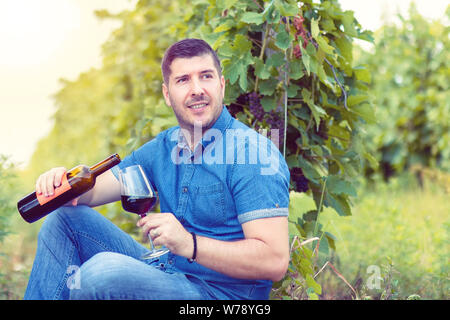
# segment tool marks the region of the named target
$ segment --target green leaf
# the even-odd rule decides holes
[[[351,63],[353,59],[353,47],[352,43],[350,39],[347,35],[343,34],[341,36],[336,38],[334,41],[342,56],[349,63]]]
[[[296,60],[290,61],[289,66],[290,70],[289,75],[291,79],[296,80],[297,80],[303,77],[304,75],[303,69],[303,65],[300,60]]]
[[[256,58],[254,68],[255,66],[255,72],[256,76],[260,79],[269,79],[271,75],[270,68],[270,67],[265,65],[263,61],[261,59],[257,59]]]
[[[315,293],[310,293],[309,295],[308,293],[309,300],[319,300],[319,298],[317,294]]]
[[[330,32],[336,30],[336,28],[334,24],[333,20],[329,19],[321,19],[320,24],[323,27],[321,28],[327,32]]]
[[[297,1],[281,0],[275,0],[275,6],[282,16],[288,17],[289,16],[295,16],[299,11],[297,3]]]
[[[244,67],[245,71],[245,72],[240,73],[239,84],[241,88],[244,92],[247,91],[247,86],[248,82],[247,75],[247,65]]]
[[[239,0],[216,0],[215,3],[215,7],[214,9],[218,10],[221,12],[225,10],[225,9],[229,9],[235,5],[238,1]]]
[[[369,104],[368,103],[364,103],[356,106],[352,108],[352,112],[356,113],[358,115],[368,123],[373,124],[377,122],[374,111],[373,107]]]
[[[250,40],[245,36],[240,34],[236,35],[233,45],[234,44],[235,51],[236,50],[242,55],[243,55],[250,52],[249,51],[252,49],[252,44]]]
[[[294,39],[293,35],[287,32],[284,26],[285,25],[281,25],[280,31],[278,33],[276,37],[275,45],[282,50],[287,50],[290,46],[292,42]]]
[[[343,178],[339,176],[333,175],[332,175],[327,178],[327,181],[326,185],[328,189],[328,191],[334,194],[340,195],[341,194],[345,194],[354,197],[358,196],[356,190],[350,182],[343,180]]]
[[[348,106],[351,107],[352,107],[368,100],[369,98],[370,97],[366,94],[360,94],[358,95],[352,95],[348,97],[347,102]]]
[[[329,127],[329,134],[343,140],[349,140],[350,138],[350,132],[345,128],[336,123]]]
[[[229,19],[214,29],[213,33],[217,33],[230,30],[231,28],[235,26],[235,21],[231,19]]]
[[[267,23],[271,24],[279,21],[280,17],[280,13],[278,9],[277,11],[274,5],[275,0],[272,0],[265,9],[263,13],[264,20],[268,22]]]
[[[366,66],[358,66],[354,68],[353,69],[353,70],[357,79],[365,82],[369,84],[371,83],[371,73]]]
[[[312,165],[301,156],[299,155],[298,157],[299,165],[301,168],[303,172],[303,173],[307,179],[317,184],[319,183],[319,179],[322,177],[320,175]]]
[[[319,22],[320,18],[317,20],[314,19],[314,17],[311,21],[311,34],[313,38],[316,38],[319,34],[320,30],[319,29]]]
[[[302,248],[303,254],[305,258],[310,260],[310,262],[312,258],[314,254],[313,255],[313,251],[306,246],[303,246]]]
[[[302,46],[300,46],[302,54],[302,61],[305,68],[307,72],[307,75],[310,76],[311,68],[311,59],[309,55],[307,54],[306,50],[304,50]]]
[[[230,83],[233,84],[239,79],[239,85],[243,91],[246,91],[248,85],[247,72],[248,66],[254,63],[254,60],[251,51],[252,45],[249,39],[245,36],[239,34],[235,37],[232,48],[226,46],[225,53],[233,55],[229,58],[222,61],[224,69],[224,75],[226,79],[229,79]]]
[[[238,79],[241,73],[245,71],[242,64],[238,62],[233,63],[230,59],[226,59],[222,61],[222,62],[224,70],[223,72],[225,77],[229,80],[231,84],[234,84]]]
[[[310,274],[312,274],[314,272],[312,268],[312,264],[310,260],[308,259],[301,258],[299,267],[300,267],[305,275]]]
[[[377,168],[379,167],[379,163],[377,159],[371,154],[368,152],[364,152],[363,155],[365,159],[369,162],[371,167],[373,168]]]
[[[346,11],[342,14],[342,18],[341,20],[344,27],[344,32],[348,35],[353,37],[357,37],[358,35],[355,28],[354,21],[354,15],[353,11],[352,11],[348,10],[350,11]]]
[[[266,80],[260,81],[259,90],[260,93],[267,96],[272,95],[275,91],[279,82],[276,78],[271,78]]]
[[[316,48],[313,44],[312,42],[309,42],[306,47],[306,50],[308,54],[310,57],[314,57],[316,54],[317,53]]]
[[[323,254],[328,256],[329,252],[329,247],[328,238],[322,236],[319,245],[319,252]],[[320,224],[319,224],[320,226],[322,225]],[[320,234],[322,233],[320,232],[319,232]],[[320,227],[319,230],[321,229]]]
[[[320,285],[313,279],[311,275],[307,274],[309,275],[306,275],[306,285],[307,283],[308,287],[313,288],[316,294],[322,294],[322,289]]]
[[[325,193],[325,199],[326,203],[334,209],[335,209],[337,213],[341,216],[351,216],[351,209],[347,199],[341,196],[335,195],[337,196],[330,194],[327,190]]]
[[[268,66],[272,66],[276,68],[277,68],[285,64],[285,54],[282,52],[277,52],[273,54],[267,59],[266,64]]]
[[[227,41],[228,42],[226,42],[218,48],[218,52],[221,57],[232,57],[234,53],[234,50],[232,46],[231,47],[231,43]]]
[[[302,89],[302,96],[304,101],[306,102],[312,113],[316,124],[317,130],[320,123],[321,114],[322,115],[326,115],[326,113],[324,109],[314,104],[312,100],[310,91],[306,89]]]
[[[239,0],[224,0],[225,9],[228,9],[235,5]]]
[[[276,99],[271,97],[263,97],[260,101],[261,104],[263,108],[266,112],[270,112],[272,110],[276,109],[277,105]]]
[[[292,98],[296,96],[299,89],[300,91],[301,87],[295,84],[291,83],[288,88],[287,93],[289,98]]]
[[[263,14],[255,12],[246,12],[242,15],[241,20],[241,21],[250,24],[254,24],[259,25],[263,23],[264,21],[264,19]]]
[[[328,242],[329,247],[333,249],[333,250],[337,250],[336,249],[335,241],[337,240],[335,236],[328,232],[325,232],[325,236]]]
[[[303,219],[306,221],[316,221],[317,219],[317,210],[310,210],[303,214]]]
[[[331,78],[326,75],[328,74],[326,74],[322,64],[320,64],[317,69],[317,74],[321,82],[323,83],[329,88],[333,90],[334,88],[334,87],[331,81]]]
[[[334,48],[327,43],[325,39],[321,36],[317,36],[316,39],[317,42],[320,48],[327,54],[328,54],[332,55],[334,52]]]
[[[299,231],[302,236],[302,237],[306,237],[306,233],[304,229],[298,224],[295,224],[296,229]]]

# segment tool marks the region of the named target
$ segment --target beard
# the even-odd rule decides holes
[[[190,131],[201,129],[202,133],[212,127],[220,115],[222,110],[223,104],[223,97],[221,97],[216,105],[212,105],[213,101],[210,97],[206,96],[195,96],[191,99],[187,101],[185,105],[179,105],[169,96],[170,101],[176,117],[178,122],[181,127]],[[189,114],[190,106],[197,103],[206,103],[209,110],[207,110],[208,114],[207,118],[203,120],[195,120],[190,118]]]

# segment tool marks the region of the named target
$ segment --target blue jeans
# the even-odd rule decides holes
[[[45,220],[39,233],[37,251],[24,299],[40,300],[45,299],[153,299],[200,300],[218,298],[199,279],[179,273],[170,273],[163,271],[157,259],[149,260],[142,260],[138,258],[148,250],[98,212],[86,206],[63,207],[50,214]]]

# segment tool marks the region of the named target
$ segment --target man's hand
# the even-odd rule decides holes
[[[37,180],[35,188],[38,195],[44,194],[45,197],[49,197],[54,195],[54,189],[60,187],[63,176],[67,173],[67,169],[63,167],[56,167],[40,175]],[[76,206],[78,201],[79,197],[67,203],[64,205],[69,205]]]
[[[152,213],[141,219],[137,222],[137,226],[141,227],[145,236],[150,233],[154,245],[164,245],[173,253],[187,258],[191,258],[193,253],[193,241],[192,236],[181,224],[172,213]]]

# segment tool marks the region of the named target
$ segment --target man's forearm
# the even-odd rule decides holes
[[[86,205],[92,207],[100,206],[107,203],[114,202],[120,200],[120,185],[118,181],[114,176],[110,170],[101,175],[97,178],[95,186],[87,192],[80,196],[78,200],[78,205]]]
[[[284,276],[287,266],[288,260],[284,254],[274,251],[271,247],[261,240],[257,239],[246,239],[235,241],[222,241],[201,236],[197,236],[197,256],[196,261],[204,266],[232,277],[244,279],[266,279],[274,281],[278,281]]]

